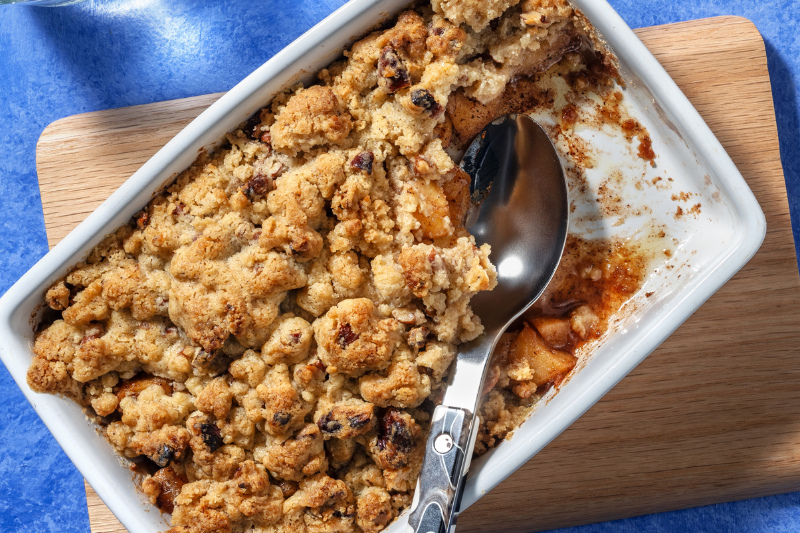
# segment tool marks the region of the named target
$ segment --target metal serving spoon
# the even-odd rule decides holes
[[[472,301],[472,309],[481,319],[486,332],[478,339],[461,346],[442,403],[434,411],[422,467],[409,518],[409,530],[418,533],[453,533],[479,424],[476,412],[488,362],[501,334],[537,300],[553,276],[562,256],[568,229],[569,205],[565,175],[554,146],[542,128],[527,115],[514,114],[501,117],[488,126],[473,140],[462,161],[461,168],[471,176],[472,207],[465,223],[479,244],[491,244],[491,258],[498,271],[498,284],[494,290],[477,294]]]

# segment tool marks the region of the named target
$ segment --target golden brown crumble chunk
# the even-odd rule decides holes
[[[341,373],[351,376],[358,376],[372,370],[380,370],[386,366],[392,353],[400,340],[400,324],[394,318],[382,318],[371,300],[364,298],[346,300],[331,308],[325,316],[315,322],[315,338],[319,347],[318,355],[329,373]]]
[[[352,128],[351,118],[334,93],[328,88],[320,86],[312,86],[307,89],[299,91],[287,104],[277,116],[274,124],[270,129],[273,146],[278,149],[286,149],[293,152],[306,151],[318,145],[335,144],[345,139]]]
[[[436,11],[442,14],[451,21],[457,24],[467,23],[473,30],[478,31],[483,29],[492,21],[498,18],[508,9],[518,4],[521,0],[431,0],[431,4]]]

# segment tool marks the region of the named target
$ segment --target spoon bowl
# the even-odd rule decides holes
[[[499,328],[504,329],[536,301],[552,278],[563,254],[568,229],[569,203],[566,179],[556,151],[542,127],[525,114],[504,116],[490,124],[471,144],[460,165],[472,177],[471,190],[473,206],[467,216],[466,226],[479,245],[486,243],[491,246],[491,261],[496,265],[498,285],[492,290],[479,293],[472,299],[472,310],[481,318],[487,336]]]

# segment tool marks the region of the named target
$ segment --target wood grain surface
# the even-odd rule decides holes
[[[735,161],[766,213],[768,230],[764,244],[752,261],[621,383],[542,452],[462,515],[458,531],[534,531],[791,491],[800,489],[800,349],[795,338],[800,330],[800,286],[780,157],[764,44],[756,28],[746,19],[724,17],[638,30],[639,35],[695,105]],[[74,116],[55,122],[44,131],[38,145],[37,164],[49,242],[54,245],[174,134],[220,95],[207,96]],[[87,484],[89,512],[93,533],[117,533],[125,531]]]

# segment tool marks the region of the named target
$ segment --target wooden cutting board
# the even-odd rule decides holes
[[[636,31],[693,102],[737,164],[766,213],[768,230],[765,242],[753,260],[635,370],[593,408],[525,466],[462,515],[458,531],[535,531],[791,491],[800,490],[800,350],[796,338],[800,330],[800,285],[782,169],[764,43],[753,24],[742,18],[724,17],[644,29]],[[54,245],[189,121],[218,98],[219,94],[68,117],[47,127],[37,146],[37,165],[49,243]],[[89,514],[93,533],[116,533],[125,531],[88,485]]]

